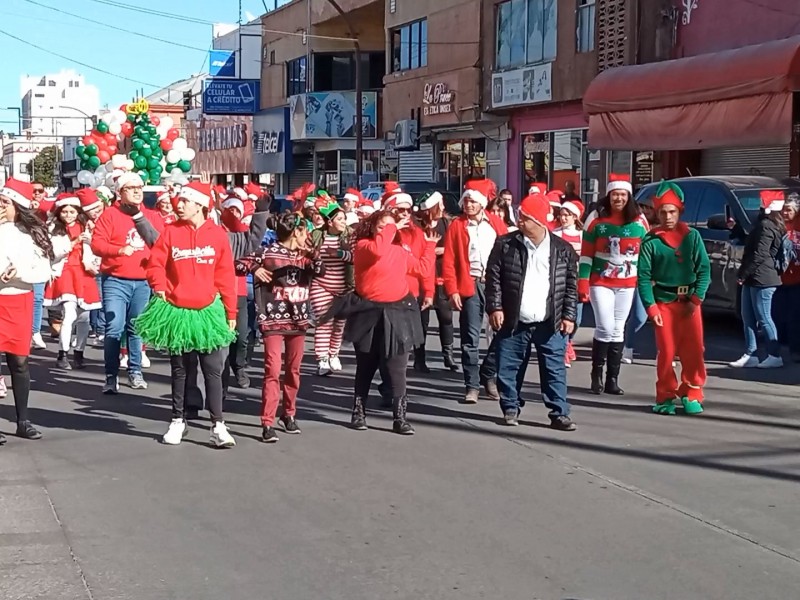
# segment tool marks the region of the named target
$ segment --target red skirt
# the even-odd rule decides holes
[[[61,275],[47,285],[44,297],[44,306],[57,306],[65,302],[76,302],[82,310],[93,310],[101,308],[100,296],[95,277],[87,272],[82,265],[66,265]]]
[[[28,356],[30,352],[32,335],[33,315],[33,301],[34,295],[32,291],[23,294],[7,295],[0,295],[0,352],[14,354],[20,356]]]

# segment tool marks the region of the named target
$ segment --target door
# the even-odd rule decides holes
[[[721,187],[705,184],[700,195],[696,215],[692,224],[700,233],[710,260],[711,274],[711,281],[706,301],[709,306],[729,310],[736,310],[738,287],[736,273],[739,265],[730,229],[713,228],[709,227],[709,220],[718,222],[722,219],[727,222],[731,214],[729,206],[729,193]]]

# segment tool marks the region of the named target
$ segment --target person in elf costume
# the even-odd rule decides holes
[[[700,233],[679,220],[684,207],[683,191],[674,183],[664,182],[657,191],[654,205],[661,224],[646,235],[640,248],[638,290],[648,315],[654,321],[657,350],[656,404],[652,408],[656,414],[675,415],[677,407],[675,401],[679,399],[687,415],[703,413],[703,387],[706,381],[704,357],[703,325],[700,307],[705,298],[710,282],[710,262]],[[672,362],[677,355],[681,359],[681,382],[677,379]]]

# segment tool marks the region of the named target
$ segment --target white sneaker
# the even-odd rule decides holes
[[[318,376],[327,376],[332,372],[330,363],[327,357],[318,361]]]
[[[746,353],[739,359],[728,364],[733,368],[751,368],[759,366],[759,362],[757,357]]]
[[[227,427],[224,422],[219,421],[211,428],[210,442],[218,448],[228,448],[236,446],[234,439],[229,432]]]
[[[623,350],[623,353],[621,362],[624,364],[633,364],[633,359],[634,349],[625,347]]]
[[[162,440],[163,443],[169,445],[179,445],[188,432],[185,421],[182,419],[173,419],[170,424],[167,432],[163,435]]]
[[[124,369],[127,370],[128,368],[128,356],[129,355],[125,354],[124,355],[120,355],[120,369]]]
[[[32,337],[32,344],[35,348],[40,349],[47,349],[47,346],[42,337],[41,333],[35,333]]]
[[[342,365],[340,360],[338,356],[335,356],[330,358],[329,362],[330,370],[334,372],[338,372],[342,371]]]
[[[150,368],[151,364],[150,360],[145,352],[142,352],[141,359],[141,367],[144,369]]]
[[[0,376],[0,398],[5,398],[7,395],[7,388],[4,376]]]
[[[783,368],[784,364],[781,356],[772,356],[770,355],[763,361],[758,364],[757,368],[764,369]]]

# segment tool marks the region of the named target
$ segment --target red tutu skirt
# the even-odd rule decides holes
[[[82,265],[66,265],[61,275],[46,286],[44,298],[44,306],[57,306],[65,302],[76,302],[82,310],[93,310],[101,308],[100,296],[95,277],[87,272]]]
[[[33,291],[21,294],[9,295],[0,295],[0,352],[13,354],[26,357],[30,354],[33,320]]]

